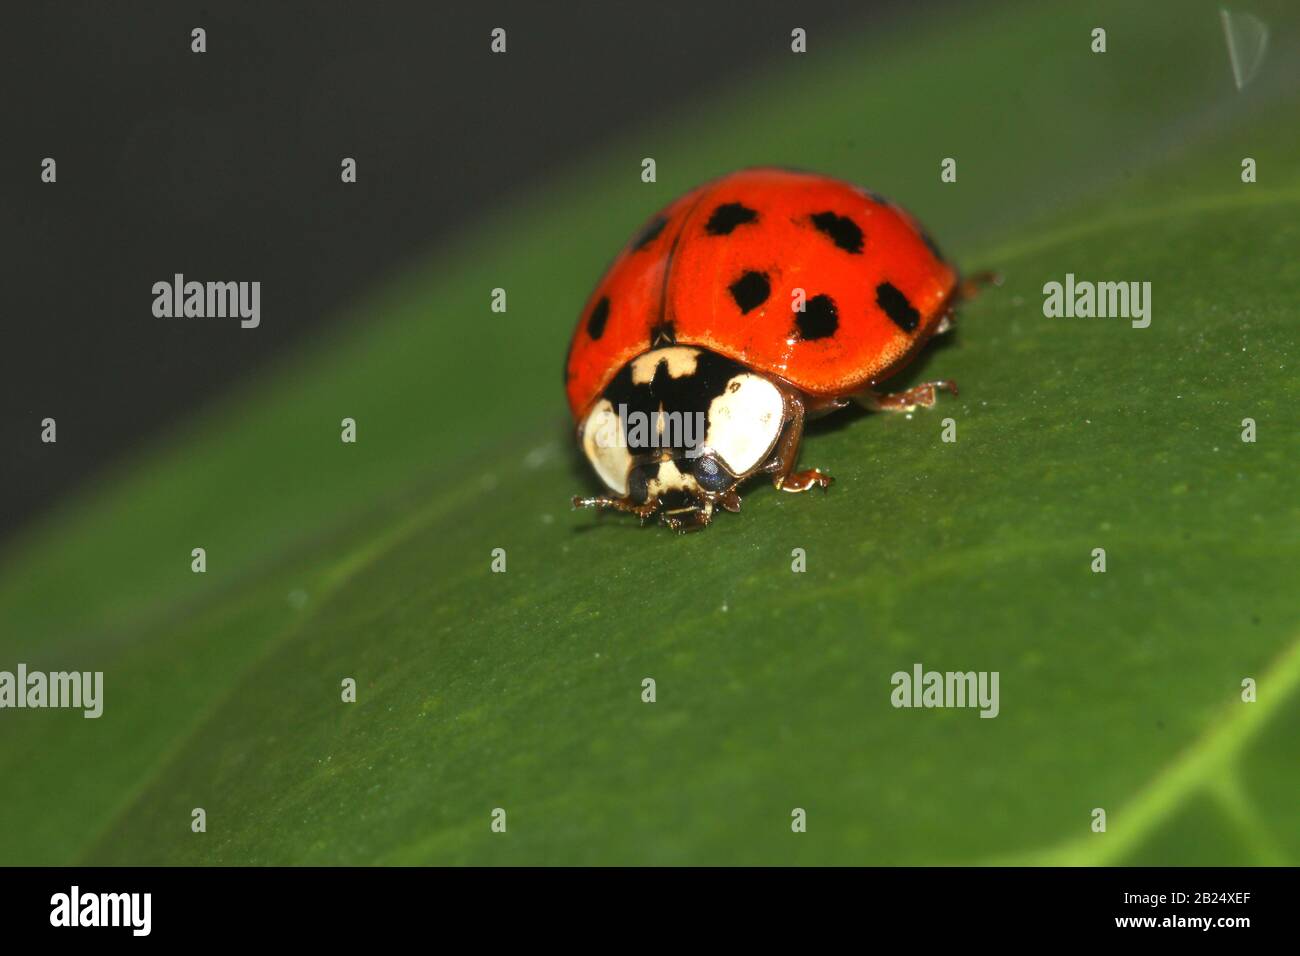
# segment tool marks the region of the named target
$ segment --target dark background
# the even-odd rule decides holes
[[[804,26],[812,43],[848,20],[885,21],[903,4],[834,0],[812,3],[525,3],[56,3],[6,11],[1,171],[5,186],[3,250],[8,306],[0,355],[0,541],[167,426],[251,375],[271,357],[320,330],[348,301],[478,214],[544,182],[571,158],[629,127],[688,106],[694,97],[764,66],[755,51],[787,56],[791,28]],[[255,331],[240,330],[237,320],[174,322],[153,317],[151,285],[178,272],[198,281],[261,280],[263,322]],[[490,31],[500,25],[508,31],[507,55],[489,53]],[[340,162],[346,155],[358,159],[358,183],[340,183]],[[207,53],[190,53],[191,29],[207,29]],[[40,442],[40,421],[57,419],[58,443]],[[41,183],[41,160],[57,161],[57,184]]]

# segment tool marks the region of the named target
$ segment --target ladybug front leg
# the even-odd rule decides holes
[[[774,484],[778,489],[793,493],[803,492],[815,487],[828,488],[834,479],[814,468],[801,471],[789,473],[783,477],[774,478]]]
[[[711,523],[713,511],[712,505],[706,501],[702,503],[666,511],[660,515],[660,523],[673,530],[683,534],[693,531],[701,530]]]
[[[853,397],[858,403],[871,410],[877,411],[910,412],[919,407],[929,408],[936,404],[938,390],[947,391],[954,395],[958,394],[957,384],[949,380],[942,380],[918,385],[899,393],[883,394],[867,391]]]
[[[741,500],[734,487],[724,494],[718,499],[718,503],[729,512],[734,513],[739,513],[741,509]]]
[[[642,504],[635,502],[630,497],[614,498],[603,496],[587,497],[575,496],[572,500],[573,508],[593,508],[614,510],[637,515],[643,523],[654,514],[660,504],[658,497]]]
[[[794,493],[806,491],[815,486],[826,489],[834,479],[815,468],[797,472],[793,470],[796,461],[801,440],[806,410],[803,397],[792,393],[786,393],[788,422],[773,456],[764,466],[764,471],[771,473],[774,486],[778,489]]]

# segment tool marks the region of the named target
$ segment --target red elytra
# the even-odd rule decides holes
[[[821,175],[763,168],[737,172],[691,191],[655,216],[613,263],[590,296],[573,335],[566,366],[566,391],[573,416],[579,420],[622,366],[659,341],[703,347],[789,382],[810,395],[830,397],[853,394],[899,371],[934,332],[948,310],[959,280],[956,270],[941,257],[918,223],[902,209],[856,186]],[[803,336],[798,320],[820,296],[833,302],[836,328],[828,335]],[[768,283],[765,297],[746,312],[731,289],[751,274]],[[753,279],[753,298],[763,292],[761,280]],[[795,311],[801,289],[805,312]],[[809,331],[825,332],[829,319]]]

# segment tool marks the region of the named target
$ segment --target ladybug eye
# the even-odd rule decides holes
[[[631,470],[628,482],[628,495],[634,502],[643,503],[648,499],[649,492],[647,475],[645,469],[641,467],[636,467]]]
[[[720,464],[712,455],[703,455],[696,459],[692,472],[699,487],[707,492],[719,492],[727,488],[733,483],[734,479]]]

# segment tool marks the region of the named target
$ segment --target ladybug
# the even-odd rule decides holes
[[[683,532],[708,526],[717,508],[739,512],[738,485],[756,474],[767,474],[779,491],[800,492],[829,485],[833,478],[815,468],[794,470],[806,418],[845,407],[851,399],[877,410],[906,411],[934,405],[937,391],[958,392],[953,381],[928,382],[896,394],[879,394],[874,387],[906,366],[931,337],[951,327],[953,306],[971,290],[912,216],[879,195],[827,176],[761,167],[740,171],[694,189],[654,216],[619,255],[588,299],[569,346],[564,380],[580,446],[609,494],[572,499],[574,506],[626,511]]]

